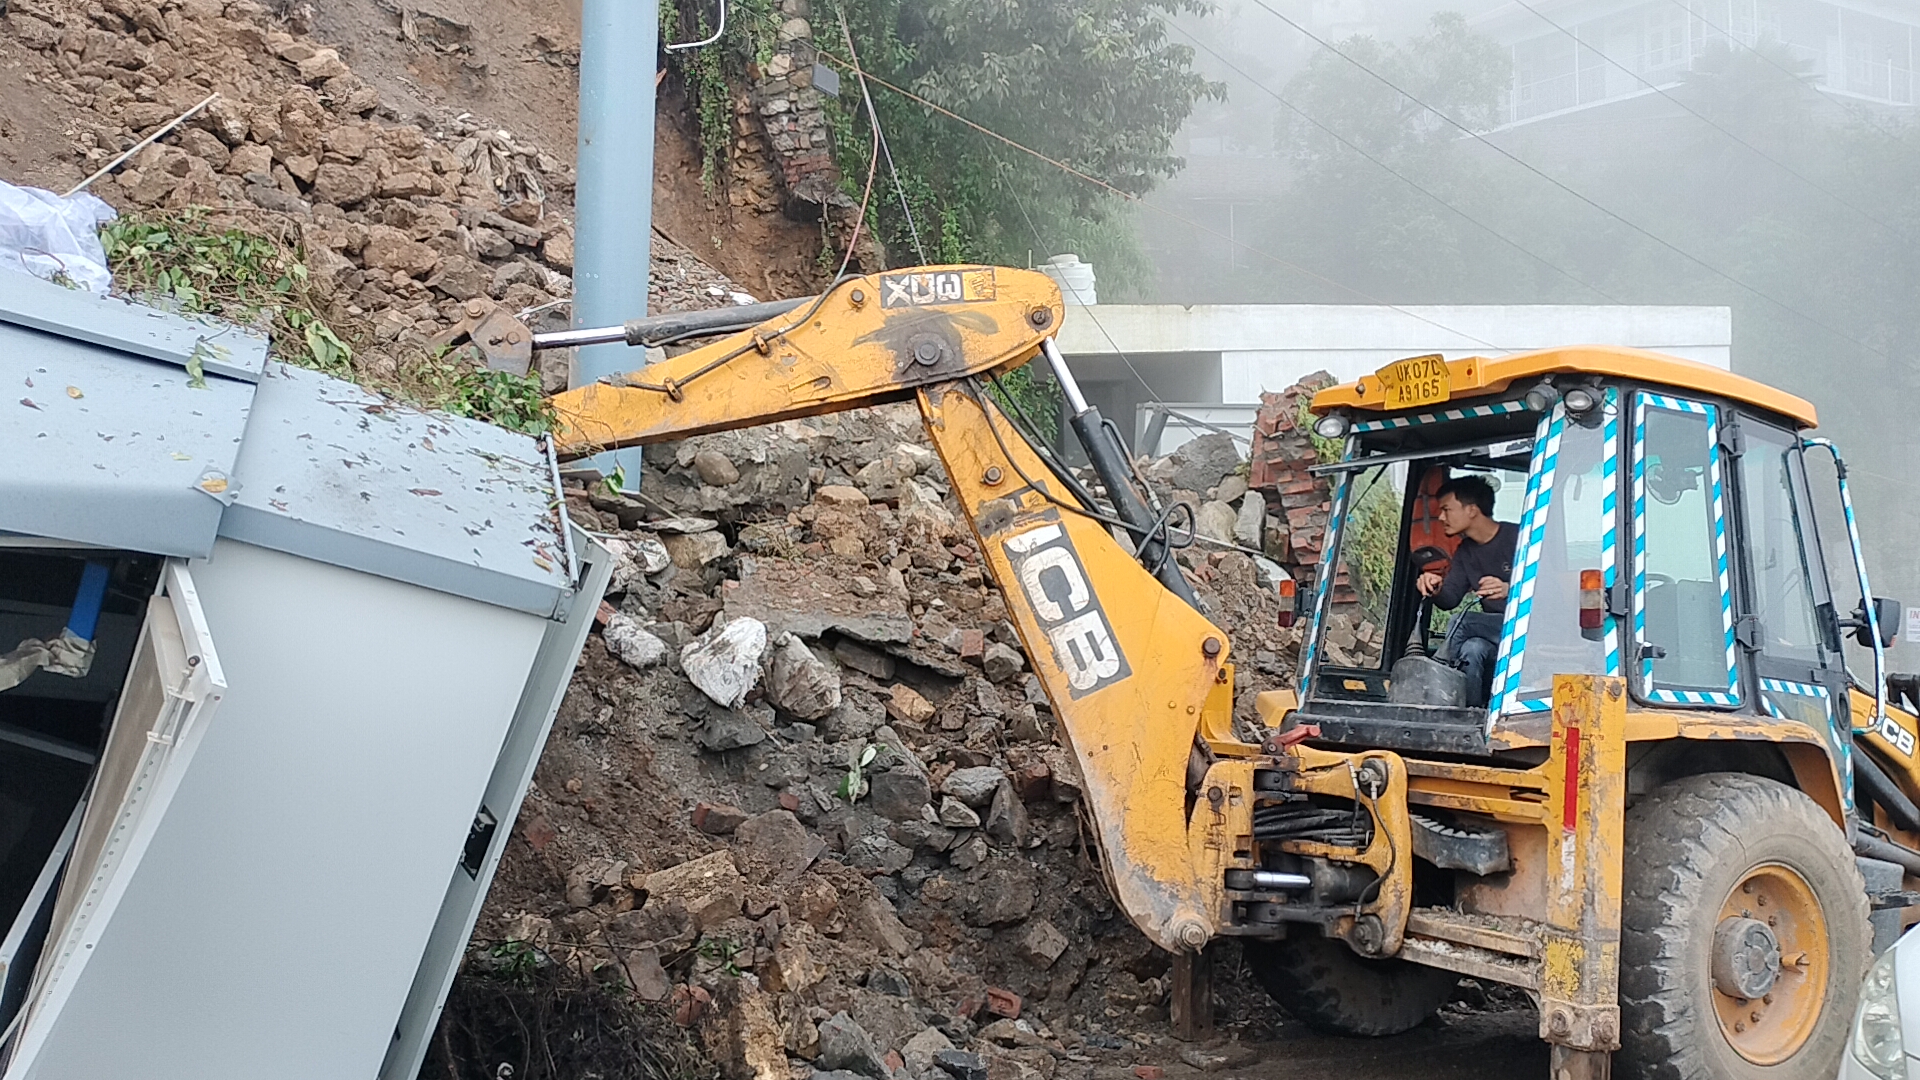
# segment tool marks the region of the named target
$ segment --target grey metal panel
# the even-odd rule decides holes
[[[61,1012],[45,1016],[38,1058],[14,1061],[9,1076],[26,1080],[364,1080],[375,1076],[444,899],[447,868],[459,853],[549,624],[538,617],[224,540],[192,572],[229,687],[218,713],[199,730],[191,762]]]
[[[266,361],[267,339],[262,333],[220,321],[185,317],[121,299],[68,288],[23,273],[0,273],[0,323],[45,331],[138,356],[184,366],[198,348],[205,372],[251,381],[257,378]]]
[[[493,840],[473,876],[457,865],[452,867],[447,892],[379,1075],[379,1080],[411,1080],[418,1075],[447,996],[517,817],[611,574],[613,560],[608,550],[576,527],[573,536],[584,565],[582,581],[562,621],[550,622],[480,804],[497,820]]]
[[[545,454],[537,440],[482,423],[394,404],[347,382],[277,363],[269,364],[258,386],[253,417],[235,469],[239,492],[220,523],[221,536],[542,616],[556,615],[570,589],[553,480]]]
[[[253,383],[210,375],[195,389],[180,366],[129,356],[64,336],[0,322],[0,450],[6,464],[0,471],[0,531],[169,555],[202,557],[211,551],[223,508],[220,498],[199,486],[204,482],[217,489],[232,476],[255,390]],[[66,294],[70,291],[20,274],[0,273],[0,283],[16,277]]]

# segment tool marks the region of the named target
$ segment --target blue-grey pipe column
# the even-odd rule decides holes
[[[613,325],[646,315],[650,251],[655,107],[654,80],[658,50],[658,0],[582,0],[575,208],[574,293],[571,308],[574,328]],[[638,348],[612,344],[578,348],[571,383],[576,387],[644,365],[644,354]],[[641,450],[634,448],[600,455],[590,460],[604,474],[612,476],[616,463],[623,467],[629,488],[638,488]]]

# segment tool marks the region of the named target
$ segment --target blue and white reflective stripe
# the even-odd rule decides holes
[[[1827,688],[1819,684],[1807,684],[1762,677],[1760,681],[1763,690],[1779,693],[1828,699],[1829,694]]]
[[[1339,473],[1330,505],[1330,516],[1317,576],[1312,617],[1301,660],[1298,681],[1300,697],[1305,698],[1317,657],[1318,638],[1324,630],[1328,603],[1331,592],[1335,556],[1344,522],[1347,498],[1353,473],[1349,470]],[[1354,448],[1350,440],[1349,453]]]
[[[1682,704],[1730,706],[1740,704],[1735,636],[1733,627],[1726,518],[1718,449],[1717,410],[1713,405],[1644,391],[1636,394],[1635,422],[1634,503],[1635,611],[1634,640],[1637,647],[1645,644],[1646,553],[1645,492],[1645,417],[1648,406],[1705,417],[1708,467],[1716,572],[1721,599],[1727,691],[1674,690],[1654,687],[1651,659],[1640,664],[1644,697],[1651,701]]]
[[[1668,410],[1709,417],[1710,424],[1717,413],[1716,407],[1710,404],[1644,391],[1637,395],[1643,405],[1650,405]]]
[[[1638,648],[1645,640],[1645,574],[1646,551],[1644,529],[1645,501],[1645,414],[1649,395],[1642,393],[1635,396],[1633,445],[1634,453],[1631,492],[1633,511],[1633,638],[1636,648],[1636,667],[1632,677],[1641,681],[1643,696],[1651,690],[1651,661],[1639,659]]]
[[[1729,545],[1717,427],[1717,411],[1708,406],[1708,456],[1711,481],[1713,520],[1719,590],[1721,595],[1725,659],[1730,703],[1738,703],[1740,691],[1731,593]]]
[[[1829,691],[1824,685],[1801,683],[1763,677],[1759,681],[1762,691],[1761,700],[1768,714],[1777,719],[1788,719],[1775,704],[1769,695],[1776,694],[1813,698],[1818,700],[1827,725],[1827,734],[1832,748],[1839,758],[1843,782],[1841,792],[1843,802],[1848,810],[1854,806],[1852,790],[1851,749],[1850,741],[1843,737],[1836,719]]]
[[[1602,495],[1601,513],[1604,521],[1601,554],[1601,564],[1607,601],[1610,605],[1617,579],[1618,485],[1617,469],[1620,414],[1617,389],[1608,388],[1603,406]],[[1605,620],[1605,674],[1616,677],[1621,671],[1619,619],[1609,614]]]
[[[1489,722],[1517,700],[1535,590],[1539,556],[1544,541],[1561,438],[1565,422],[1565,407],[1557,405],[1549,415],[1542,417],[1534,440],[1541,449],[1532,460],[1525,502],[1513,564],[1517,573],[1509,592],[1501,640],[1493,678]]]
[[[1601,512],[1603,519],[1601,562],[1608,597],[1618,579],[1617,555],[1618,509],[1617,487],[1620,414],[1617,390],[1608,388],[1603,405],[1602,496]],[[1620,674],[1620,649],[1621,635],[1618,617],[1608,616],[1604,633],[1606,674],[1616,676]],[[1551,694],[1535,692],[1524,697],[1509,698],[1498,712],[1505,714],[1548,712],[1552,707]],[[1516,658],[1516,673],[1520,662]]]
[[[1387,430],[1395,430],[1435,423],[1507,414],[1526,411],[1527,406],[1522,401],[1509,401],[1480,405],[1466,406],[1437,412],[1357,422],[1351,430],[1357,435]]]

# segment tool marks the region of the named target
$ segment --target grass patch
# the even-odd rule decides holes
[[[281,361],[359,383],[369,389],[419,407],[440,410],[535,436],[552,430],[554,417],[535,373],[523,376],[489,370],[467,353],[414,349],[392,357],[393,364],[369,364],[369,329],[363,321],[333,314],[320,287],[312,280],[302,251],[292,235],[278,235],[212,218],[203,210],[141,211],[124,214],[101,229],[101,237],[117,289],[139,299],[182,313],[211,315],[262,330],[270,336],[270,355]]]

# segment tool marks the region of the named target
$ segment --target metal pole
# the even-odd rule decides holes
[[[581,44],[575,204],[575,252],[572,326],[580,328],[609,326],[646,315],[653,180],[654,82],[658,44],[658,0],[582,0]],[[576,387],[644,366],[644,355],[618,343],[582,347],[577,351],[570,384]],[[621,467],[631,487],[638,487],[641,450],[633,448],[599,455],[590,460],[605,475]]]

